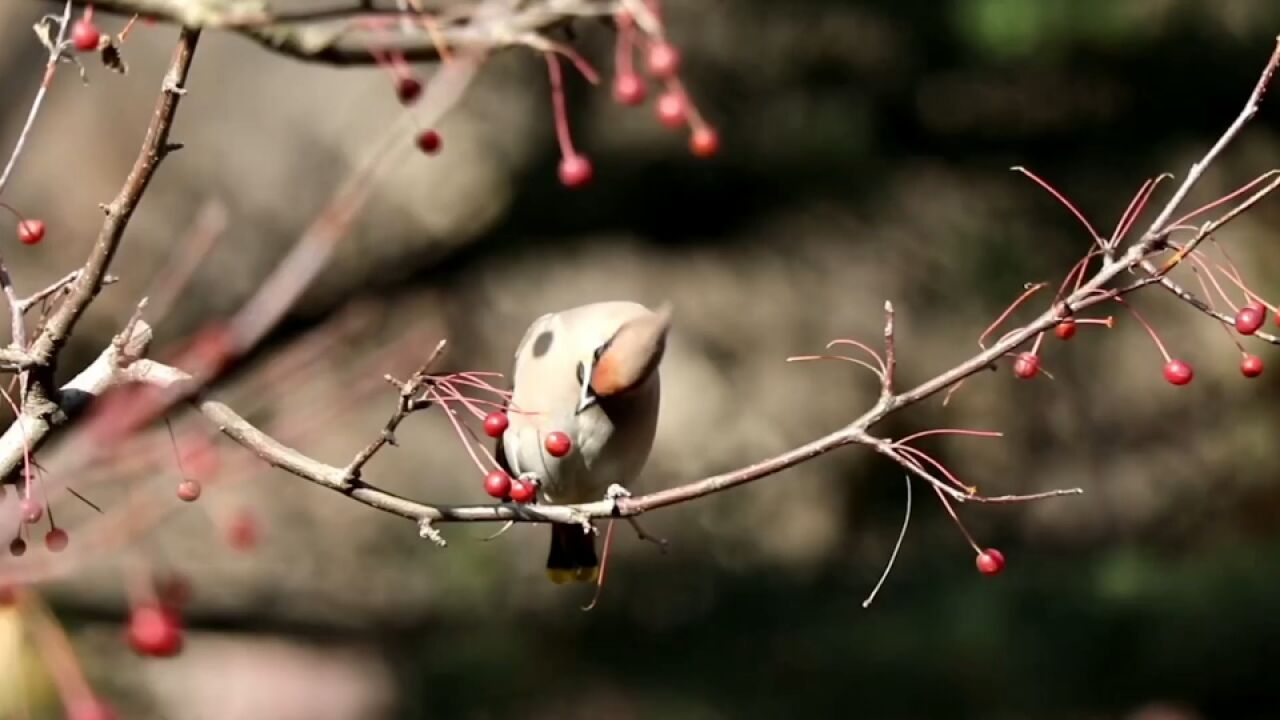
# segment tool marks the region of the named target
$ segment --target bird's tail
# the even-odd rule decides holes
[[[599,563],[595,548],[595,533],[584,532],[583,526],[554,523],[551,526],[551,540],[546,569],[549,578],[558,585],[573,581],[584,582],[594,582],[598,577]]]

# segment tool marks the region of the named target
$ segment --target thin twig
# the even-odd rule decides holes
[[[881,576],[868,596],[861,605],[864,609],[869,607],[886,580],[895,562],[904,541],[908,527],[912,506],[912,496],[911,479],[908,475],[904,477],[906,489],[906,503],[902,525],[893,549]]]
[[[49,53],[43,77],[13,150],[0,177],[0,195],[8,183],[25,146],[28,137],[38,115],[57,68],[71,23],[72,0],[66,0],[62,14],[58,20],[58,33],[49,46]]]
[[[54,313],[32,345],[30,353],[41,366],[41,372],[32,374],[47,385],[53,376],[60,350],[65,344],[78,321],[102,287],[105,276],[131,218],[157,169],[169,151],[169,136],[199,36],[199,30],[182,28],[169,68],[165,75],[156,108],[139,153],[123,186],[113,202],[107,205],[107,217],[82,272],[71,284],[68,298]]]

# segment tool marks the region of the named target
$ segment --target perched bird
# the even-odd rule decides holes
[[[572,504],[601,500],[612,485],[626,486],[638,476],[649,456],[654,440],[659,411],[660,383],[658,367],[664,354],[672,313],[668,303],[655,310],[629,301],[610,301],[584,305],[538,317],[527,330],[515,353],[508,427],[498,439],[494,457],[512,477],[535,477],[545,503]],[[579,526],[552,524],[547,573],[554,582],[594,581],[599,573],[594,534]],[[570,438],[570,451],[559,458],[546,448],[546,435],[559,430]]]

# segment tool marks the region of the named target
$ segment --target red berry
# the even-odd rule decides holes
[[[82,18],[74,23],[71,34],[73,44],[77,50],[84,52],[93,51],[99,47],[101,36],[101,32],[93,22],[86,18]]]
[[[1262,374],[1264,367],[1263,361],[1260,357],[1252,355],[1245,355],[1242,360],[1241,365],[1241,372],[1247,378],[1252,378],[1260,376]]]
[[[1165,379],[1170,383],[1176,385],[1185,385],[1191,382],[1193,378],[1193,371],[1190,365],[1181,360],[1175,359],[1171,359],[1164,365],[1163,372]]]
[[[669,79],[675,76],[678,72],[681,58],[678,50],[669,43],[660,41],[653,44],[649,47],[646,59],[648,70],[653,76],[664,79]]]
[[[1240,334],[1245,335],[1252,335],[1260,329],[1265,321],[1265,310],[1253,305],[1249,305],[1239,310],[1234,321],[1235,327]]]
[[[553,431],[546,436],[545,443],[546,450],[554,457],[562,457],[570,452],[572,445],[571,441],[568,435],[560,431]]]
[[[1035,377],[1039,370],[1040,361],[1036,354],[1029,352],[1023,352],[1016,357],[1013,367],[1013,371],[1016,377],[1023,379],[1030,379]]]
[[[615,79],[613,89],[614,98],[620,104],[630,106],[637,106],[644,102],[647,95],[647,88],[643,80],[639,75],[633,73],[619,74]]]
[[[993,576],[999,573],[1003,570],[1005,563],[1005,559],[1002,553],[998,550],[993,548],[989,548],[978,554],[976,558],[976,565],[979,571],[984,575]]]
[[[59,528],[54,528],[47,532],[45,536],[44,541],[46,548],[52,552],[60,552],[66,548],[69,543],[69,537],[66,531]]]
[[[180,618],[175,611],[156,605],[148,604],[135,608],[130,615],[127,636],[128,642],[132,649],[139,654],[154,657],[170,657],[177,654],[183,646],[183,636]]]
[[[668,91],[660,96],[657,101],[656,110],[659,121],[665,126],[672,129],[677,129],[685,125],[687,113],[686,103],[682,94],[676,91]]]
[[[405,105],[410,105],[417,101],[421,94],[423,87],[421,82],[417,78],[407,75],[399,78],[396,83],[396,90],[397,96],[400,102]]]
[[[442,142],[439,133],[431,128],[420,133],[416,140],[416,144],[421,151],[427,154],[435,154],[440,150]]]
[[[247,552],[256,547],[258,540],[258,525],[253,515],[247,511],[242,511],[237,513],[230,523],[226,530],[228,543],[234,549]]]
[[[1067,319],[1058,324],[1054,329],[1055,336],[1062,340],[1070,340],[1076,333],[1077,329],[1077,325],[1074,320]]]
[[[25,522],[32,524],[36,523],[42,518],[44,509],[40,503],[30,498],[25,498],[20,501],[19,505],[20,511]]]
[[[507,473],[499,469],[495,469],[487,474],[484,479],[484,488],[487,494],[495,498],[501,499],[506,497],[512,491],[512,481]]]
[[[191,502],[197,500],[200,496],[202,488],[200,483],[191,479],[186,479],[179,483],[177,487],[177,495],[182,501]]]
[[[75,702],[67,709],[67,720],[117,720],[117,715],[109,705],[95,698],[87,698]]]
[[[44,237],[46,228],[44,221],[37,219],[27,219],[19,222],[17,228],[17,234],[19,239],[23,244],[32,245],[39,243]]]
[[[9,544],[9,552],[15,557],[20,557],[25,554],[27,547],[26,542],[21,538],[16,538]]]
[[[693,155],[702,158],[706,158],[714,156],[719,151],[719,138],[718,134],[714,129],[707,127],[698,127],[692,134],[690,140],[690,148]]]
[[[533,500],[536,494],[536,486],[532,483],[517,480],[512,486],[510,492],[510,496],[513,501],[517,503],[527,503]]]
[[[484,431],[490,438],[498,438],[505,432],[509,425],[509,421],[506,413],[499,411],[495,411],[488,414],[483,421]]]
[[[564,155],[559,165],[558,171],[560,182],[568,188],[578,188],[584,186],[592,179],[593,171],[590,161],[584,156],[580,154]]]

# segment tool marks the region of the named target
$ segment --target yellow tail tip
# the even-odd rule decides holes
[[[595,566],[567,569],[557,568],[553,569],[549,568],[546,572],[549,579],[556,584],[565,584],[571,582],[594,582],[598,578],[599,568]]]

